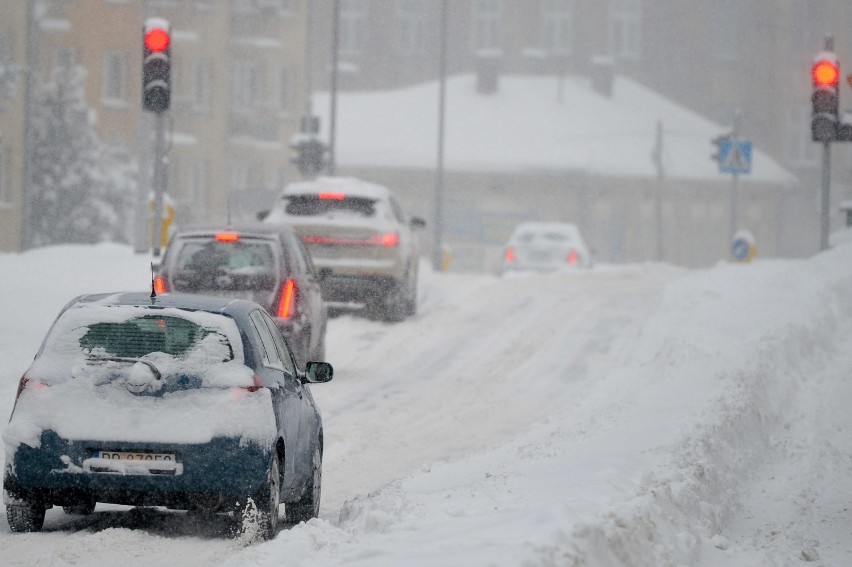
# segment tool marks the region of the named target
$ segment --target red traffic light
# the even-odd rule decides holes
[[[838,85],[839,77],[839,71],[836,63],[830,61],[822,60],[815,63],[812,70],[813,82],[815,86],[834,86]]]
[[[161,52],[167,50],[170,44],[170,38],[169,34],[166,30],[159,28],[154,28],[147,32],[144,37],[145,47],[152,52]]]

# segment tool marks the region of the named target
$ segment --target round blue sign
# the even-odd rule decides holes
[[[750,248],[750,244],[746,240],[742,239],[736,239],[732,244],[732,252],[734,257],[739,260],[744,260],[749,256]]]

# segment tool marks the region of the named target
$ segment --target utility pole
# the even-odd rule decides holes
[[[327,170],[329,176],[334,176],[336,167],[336,122],[337,102],[338,80],[339,71],[338,67],[339,51],[340,19],[340,0],[334,0],[333,4],[332,27],[332,70],[330,94],[331,104],[330,112],[329,131],[328,163]]]
[[[25,111],[25,151],[23,171],[22,217],[21,221],[20,246],[21,252],[33,247],[33,236],[32,231],[33,217],[33,192],[34,188],[33,175],[33,168],[35,148],[35,127],[33,121],[34,98],[35,94],[38,57],[38,24],[36,10],[36,0],[29,0],[27,11],[28,23],[26,49],[27,47],[26,63],[27,67],[26,76]]]
[[[434,223],[433,267],[435,271],[440,271],[443,266],[443,244],[442,240],[443,226],[444,157],[445,128],[447,56],[448,0],[441,0],[440,27],[439,89],[438,128],[438,139]]]
[[[663,125],[661,120],[657,121],[655,144],[652,154],[652,160],[655,166],[656,172],[655,195],[655,218],[657,259],[662,262],[665,257],[663,239],[662,196],[662,192],[665,174],[663,160]]]
[[[730,237],[737,233],[738,215],[738,172],[735,168],[732,173],[731,198],[731,218]],[[732,138],[735,142],[739,142],[740,124],[740,112],[735,110],[733,117]]]

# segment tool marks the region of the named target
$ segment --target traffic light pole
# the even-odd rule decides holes
[[[820,236],[820,249],[823,251],[829,248],[829,229],[830,221],[829,217],[830,199],[831,170],[830,165],[830,148],[831,146],[829,141],[823,141],[823,147],[821,201]]]
[[[155,112],[155,135],[154,160],[153,185],[155,193],[155,204],[153,228],[154,232],[153,237],[153,253],[154,257],[159,257],[161,252],[161,242],[163,207],[163,203],[166,183],[164,162],[165,148],[165,121],[163,112]]]

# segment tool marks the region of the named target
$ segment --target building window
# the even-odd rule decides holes
[[[543,47],[548,53],[556,55],[570,55],[573,50],[573,32],[574,0],[544,0],[542,11],[542,25]]]
[[[363,0],[341,0],[340,7],[339,28],[339,55],[346,57],[355,57],[360,56],[364,48],[365,29],[366,21],[366,12]]]
[[[201,109],[208,109],[212,106],[213,65],[211,59],[202,58],[193,60],[191,73],[190,96],[191,102],[194,108]]]
[[[126,104],[126,71],[127,67],[126,58],[122,52],[108,52],[104,54],[103,63],[103,73],[102,94],[103,102],[107,104]]]
[[[4,148],[0,147],[0,204],[6,204],[11,202],[11,193],[8,180],[9,172],[9,161],[7,152]]]
[[[792,165],[800,167],[811,167],[816,165],[818,160],[818,144],[812,141],[811,130],[811,108],[807,105],[802,105],[791,109],[789,116],[788,135],[789,142],[788,147],[789,158]]]
[[[286,113],[291,113],[295,111],[296,75],[294,68],[291,66],[286,66],[281,69],[279,77],[279,111]]]
[[[610,0],[608,19],[608,39],[611,57],[618,59],[638,59],[641,54],[641,0]]]
[[[737,0],[717,0],[713,5],[712,41],[711,52],[714,58],[721,61],[736,61],[739,56],[739,24],[740,20],[739,7],[741,3]]]
[[[397,47],[399,55],[408,56],[422,55],[428,52],[427,14],[425,1],[421,0],[398,0],[397,7],[398,29],[398,42]]]
[[[68,69],[78,64],[79,59],[77,50],[74,48],[66,47],[56,48],[53,54],[53,69]]]
[[[262,67],[255,61],[235,61],[233,72],[233,91],[232,108],[235,110],[250,110],[260,106],[263,89]]]
[[[502,45],[502,31],[501,27],[502,17],[502,0],[473,0],[472,9],[472,46],[474,53],[484,50],[500,50]]]

